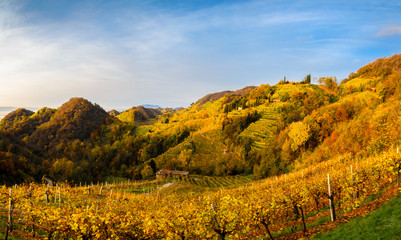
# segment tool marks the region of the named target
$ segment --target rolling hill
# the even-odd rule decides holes
[[[367,157],[381,152],[398,144],[400,137],[397,130],[399,126],[398,115],[401,104],[398,97],[401,93],[399,83],[401,74],[400,65],[400,54],[387,58],[382,58],[363,67],[343,81],[338,85],[335,78],[327,77],[322,85],[314,85],[303,81],[290,83],[282,81],[273,86],[266,84],[256,87],[248,87],[235,91],[226,91],[207,95],[189,107],[177,110],[165,109],[149,109],[141,106],[132,108],[121,113],[107,113],[99,106],[81,98],[73,98],[57,109],[44,108],[35,113],[28,110],[19,109],[9,114],[0,123],[1,129],[9,133],[29,150],[40,156],[40,164],[48,164],[50,170],[56,166],[57,159],[73,162],[70,176],[81,176],[84,171],[89,179],[101,179],[109,175],[128,177],[136,179],[142,178],[141,171],[147,166],[151,166],[154,172],[165,167],[189,171],[206,175],[217,175],[254,174],[257,179],[291,171],[347,153],[359,158]],[[94,163],[99,167],[90,167]]]
[[[139,123],[143,123],[156,118],[158,116],[162,114],[161,110],[152,108],[146,108],[142,106],[137,106],[139,107],[133,107],[115,116],[119,119],[124,122]]]
[[[248,86],[241,89],[234,91],[229,90],[208,94],[195,102],[195,104],[199,105],[199,106],[203,105],[208,102],[211,101],[219,100],[221,98],[227,95],[236,96],[242,96],[248,93],[252,90],[256,88],[255,86]]]
[[[97,231],[100,235],[110,231],[121,235],[145,229],[159,238],[213,239],[217,237],[235,239],[281,238],[294,239],[311,236],[333,228],[357,216],[363,216],[398,194],[401,175],[399,148],[401,136],[401,54],[377,60],[361,68],[338,84],[335,77],[323,77],[320,86],[304,81],[291,83],[282,81],[275,85],[264,85],[208,95],[189,107],[177,110],[134,107],[121,113],[107,113],[101,107],[82,98],[73,98],[57,109],[43,108],[35,113],[25,109],[19,109],[7,115],[0,123],[0,181],[9,184],[42,180],[43,175],[61,183],[91,182],[120,179],[122,183],[91,186],[71,188],[69,193],[74,204],[68,211],[75,213],[93,211],[92,217],[94,222],[107,219]],[[397,220],[398,212],[392,210],[399,201],[399,195],[385,207],[363,220],[357,220],[325,236],[317,236],[323,238],[351,236],[397,236],[398,232],[380,232],[383,226],[373,233],[363,230],[375,227],[376,219],[388,225]],[[168,188],[157,188],[154,174],[161,169],[189,170],[190,178],[175,178]],[[57,221],[67,233],[55,233],[61,236],[78,236],[69,223],[81,218],[72,217],[69,221]],[[59,211],[61,203],[43,205],[42,196],[33,201],[47,211]],[[330,221],[327,199],[334,201],[339,221]],[[127,218],[142,228],[114,228]],[[28,185],[20,185],[18,196],[26,196]],[[348,232],[359,231],[360,226],[365,235],[352,235]],[[145,217],[131,216],[131,209],[140,214]],[[327,192],[329,178],[332,193]],[[41,226],[53,225],[50,220]],[[34,216],[42,213],[29,212]],[[5,187],[2,196],[7,196]],[[35,189],[44,188],[38,185]]]
[[[83,140],[89,137],[92,132],[97,129],[106,122],[106,119],[110,116],[100,106],[94,105],[87,100],[82,98],[72,98],[57,109],[53,116],[46,122],[37,127],[35,131],[28,137],[27,142],[37,150],[50,149],[55,150],[58,144],[64,142],[75,139]]]

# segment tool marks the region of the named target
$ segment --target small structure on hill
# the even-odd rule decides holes
[[[170,170],[162,169],[157,172],[156,173],[156,179],[162,179],[170,177],[176,178],[180,177],[184,177],[188,178],[189,177],[189,173],[188,171],[184,171]]]
[[[281,102],[281,99],[273,99],[273,103],[276,103]]]
[[[53,181],[45,176],[43,176],[42,180],[48,184],[48,186],[52,187],[53,185]]]

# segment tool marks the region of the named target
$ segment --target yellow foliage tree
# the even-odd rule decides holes
[[[183,166],[187,167],[189,165],[191,157],[192,151],[193,150],[187,149],[183,149],[185,150],[182,150],[178,157],[179,160],[182,165]]]
[[[143,179],[149,179],[153,177],[153,172],[152,168],[148,165],[145,165],[144,169],[141,172],[141,176],[142,174]]]
[[[63,159],[57,159],[53,164],[50,170],[50,177],[51,177],[56,180],[65,179],[69,179],[72,175],[74,167],[74,163],[72,161],[65,158],[61,158]]]
[[[292,141],[291,147],[293,151],[295,151],[306,142],[309,138],[310,137],[309,132],[309,126],[305,124],[302,122],[294,122],[296,123],[292,123],[289,127],[289,130],[288,135]]]

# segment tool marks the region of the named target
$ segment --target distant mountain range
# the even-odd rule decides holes
[[[150,108],[157,109],[162,108],[162,107],[158,105],[144,104],[145,105],[140,105],[146,108]]]
[[[18,109],[20,107],[0,107],[0,120],[4,118],[7,114]],[[159,109],[160,108],[161,110],[162,107],[158,105],[146,104],[140,106],[142,106],[145,108]],[[22,107],[24,108],[35,112],[41,108],[33,107]],[[112,114],[114,114],[117,112],[119,113],[124,111],[123,109],[119,109],[117,110],[113,109],[112,111],[111,109]]]

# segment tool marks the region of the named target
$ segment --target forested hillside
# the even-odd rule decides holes
[[[0,123],[0,168],[1,180],[8,183],[22,182],[27,179],[40,180],[44,174],[56,180],[83,181],[99,181],[110,175],[134,179],[144,179],[153,178],[156,171],[164,168],[189,171],[193,173],[205,175],[220,175],[253,174],[257,179],[289,172],[348,153],[355,158],[364,158],[378,154],[400,144],[401,88],[401,54],[387,58],[382,58],[361,68],[338,84],[336,77],[321,77],[318,82],[312,84],[310,74],[298,82],[281,81],[272,86],[267,84],[256,87],[248,87],[236,92],[229,91],[206,96],[188,108],[177,110],[164,110],[135,107],[121,113],[115,111],[108,113],[99,106],[81,98],[74,98],[57,109],[43,108],[36,113],[23,109],[19,109],[7,115]]]

